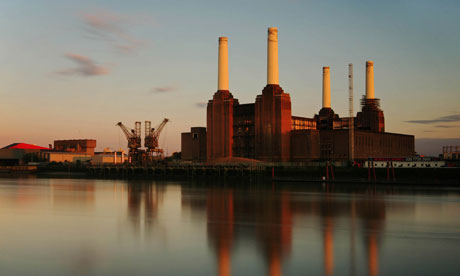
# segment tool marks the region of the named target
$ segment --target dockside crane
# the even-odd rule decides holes
[[[121,128],[125,135],[128,141],[128,145],[129,151],[128,159],[130,163],[136,163],[140,161],[141,159],[141,154],[139,149],[141,146],[141,122],[135,122],[135,129],[128,129],[122,122],[118,122],[117,125]]]
[[[145,136],[144,145],[147,149],[147,150],[149,157],[153,157],[154,154],[161,156],[162,156],[164,150],[159,148],[159,137],[161,133],[165,126],[170,120],[166,118],[164,118],[164,120],[155,128],[151,128],[151,122],[149,121],[145,121]]]

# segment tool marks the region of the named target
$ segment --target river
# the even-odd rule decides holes
[[[49,179],[31,177],[27,178],[0,178],[0,275],[460,275],[460,189],[409,188],[291,183],[198,182],[127,180]]]

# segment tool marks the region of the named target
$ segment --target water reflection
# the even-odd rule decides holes
[[[150,234],[153,230],[158,212],[158,209],[162,202],[165,190],[165,185],[154,185],[148,181],[141,181],[128,181],[126,186],[127,192],[127,199],[128,217],[135,232],[140,235],[142,224],[144,225],[145,234]]]
[[[207,194],[206,204],[207,216],[207,233],[210,244],[214,251],[217,258],[218,266],[218,275],[231,275],[231,253],[234,237],[234,201],[232,189],[223,188],[225,189],[210,189]]]
[[[378,275],[379,253],[378,254],[381,235],[383,231],[385,222],[385,202],[377,195],[373,195],[363,200],[359,200],[356,204],[356,208],[358,215],[362,222],[363,236],[367,252],[368,275],[374,276]]]
[[[0,179],[0,245],[0,266],[5,275],[32,275],[35,264],[39,264],[44,274],[59,275],[123,275],[131,273],[137,275],[303,275],[391,275],[395,274],[414,275],[457,275],[460,268],[458,257],[460,245],[460,222],[455,219],[460,211],[460,192],[454,190],[439,192],[383,187],[326,185],[270,184],[182,183],[143,181],[68,179]]]
[[[96,180],[86,180],[84,185],[82,185],[81,181],[69,179],[48,179],[48,182],[52,196],[53,203],[53,207],[57,209],[66,208],[77,208],[81,209],[82,207],[89,208],[93,208],[95,201],[95,186]]]
[[[245,190],[230,188],[220,188],[216,187],[202,190],[190,189],[182,189],[182,206],[196,212],[206,212],[208,240],[216,258],[218,275],[231,275],[231,258],[234,245],[240,239],[249,239],[245,236],[249,233],[254,236],[249,238],[256,241],[259,254],[265,261],[266,270],[268,275],[282,275],[283,263],[289,258],[294,239],[293,234],[296,218],[300,217],[314,219],[318,219],[318,229],[321,233],[323,248],[323,275],[332,275],[336,272],[334,258],[335,253],[334,246],[336,228],[350,230],[350,275],[356,275],[356,246],[355,236],[360,235],[364,245],[364,250],[367,260],[367,275],[379,275],[379,249],[381,245],[381,235],[384,230],[386,214],[385,202],[380,194],[373,191],[360,191],[350,197],[344,198],[340,193],[336,193],[332,187],[317,188],[317,193],[310,194],[305,197],[300,197],[288,190],[259,188],[255,190]],[[343,218],[349,218],[348,225],[344,225]],[[343,274],[343,270],[338,273]]]

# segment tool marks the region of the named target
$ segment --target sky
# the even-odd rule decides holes
[[[149,120],[156,126],[165,118],[172,120],[161,135],[160,146],[169,154],[180,149],[180,133],[189,131],[192,126],[206,126],[206,103],[217,90],[217,64],[218,36],[229,37],[229,66],[230,90],[240,103],[252,103],[266,84],[266,36],[268,27],[279,27],[279,83],[291,97],[293,115],[311,117],[321,109],[322,66],[331,66],[332,109],[341,116],[348,116],[348,63],[354,63],[355,113],[359,108],[359,100],[365,91],[365,60],[374,60],[376,98],[381,98],[381,106],[385,115],[386,131],[416,135],[416,152],[431,155],[440,153],[443,145],[460,145],[460,0],[418,0],[370,1],[358,0],[310,1],[294,0],[174,1],[134,0],[128,1],[2,0],[0,7],[0,148],[16,141],[46,146],[58,139],[96,139],[99,151],[106,147],[114,149],[126,148],[126,139],[116,123],[120,121],[132,129],[134,122]]]

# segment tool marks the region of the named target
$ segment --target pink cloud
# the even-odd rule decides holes
[[[198,102],[194,104],[196,105],[195,106],[199,108],[204,108],[208,105],[207,104],[206,102]]]
[[[154,87],[152,90],[152,92],[157,93],[162,93],[171,92],[177,89],[175,88],[177,87],[171,86],[160,86],[158,87]]]
[[[110,72],[110,68],[97,65],[95,62],[88,57],[82,55],[69,53],[64,55],[78,65],[77,67],[66,69],[61,70],[57,72],[58,74],[69,75],[76,75],[74,74],[85,76],[90,76],[105,75]]]
[[[143,16],[140,16],[135,19],[130,16],[115,13],[110,11],[101,10],[81,14],[81,18],[85,26],[85,30],[90,34],[92,38],[98,39],[110,42],[112,46],[123,52],[132,52],[141,48],[146,45],[146,41],[141,40],[136,38],[127,31],[126,28],[128,24],[142,20]]]

